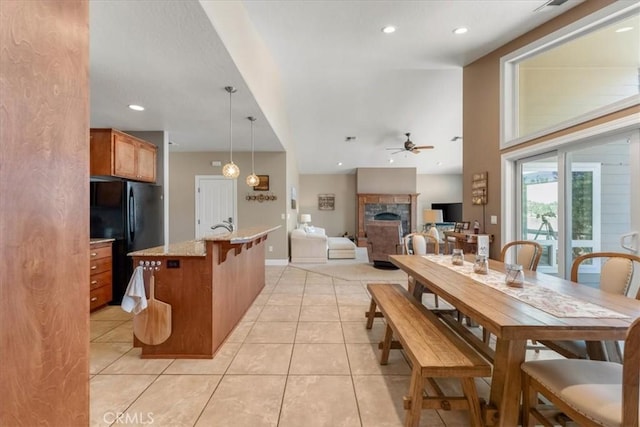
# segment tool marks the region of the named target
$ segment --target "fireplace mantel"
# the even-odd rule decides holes
[[[357,238],[357,245],[360,247],[367,247],[367,242],[365,228],[365,210],[367,204],[378,204],[395,205],[404,204],[409,205],[408,229],[402,231],[408,233],[416,230],[417,222],[417,197],[420,193],[390,194],[381,194],[361,193],[357,195],[357,215],[358,227],[356,236]]]

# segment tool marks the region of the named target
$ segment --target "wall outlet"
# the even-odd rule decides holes
[[[490,223],[493,225],[494,225],[498,224],[497,215],[491,215],[490,219]]]
[[[273,246],[269,246],[268,249],[269,252],[273,252]]]

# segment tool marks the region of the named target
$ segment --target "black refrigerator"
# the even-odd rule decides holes
[[[113,247],[113,297],[112,304],[120,304],[133,270],[132,259],[126,254],[134,251],[162,245],[164,241],[163,195],[162,187],[158,185],[127,181],[90,181],[90,237],[95,238],[114,238]]]

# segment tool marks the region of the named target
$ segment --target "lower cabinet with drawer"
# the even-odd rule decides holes
[[[112,244],[110,241],[104,242],[100,241],[95,243],[92,242],[90,246],[90,310],[92,311],[109,303],[112,299]]]

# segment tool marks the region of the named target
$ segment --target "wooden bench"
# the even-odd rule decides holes
[[[471,425],[482,426],[480,402],[474,381],[474,377],[487,377],[491,375],[491,366],[473,348],[457,335],[434,314],[416,300],[398,284],[370,283],[367,287],[372,298],[368,315],[367,328],[371,329],[378,308],[385,318],[387,326],[382,346],[381,364],[387,364],[390,350],[398,347],[391,339],[395,335],[412,365],[412,371],[409,396],[404,398],[404,407],[407,411],[404,426],[411,427],[418,426],[422,409],[435,409],[450,410],[469,409]],[[464,396],[445,396],[433,378],[450,377],[460,378]],[[432,397],[423,396],[426,380],[430,383],[437,395]]]

